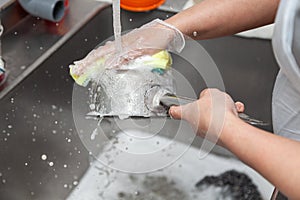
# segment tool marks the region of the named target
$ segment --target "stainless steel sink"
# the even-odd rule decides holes
[[[74,187],[74,181],[79,181],[89,166],[89,154],[79,138],[72,116],[72,102],[73,80],[69,77],[68,65],[73,61],[83,57],[98,44],[112,35],[112,9],[108,7],[101,10],[91,19],[75,34],[40,64],[31,73],[0,100],[0,199],[10,200],[27,199],[33,199],[54,200],[65,199]],[[216,63],[223,77],[226,91],[232,95],[235,100],[243,101],[246,105],[246,110],[248,114],[271,124],[271,98],[273,85],[278,68],[273,55],[270,41],[254,39],[245,39],[233,36],[218,39],[199,41],[209,53]],[[137,27],[156,18],[165,19],[173,14],[157,10],[144,13],[135,13],[122,11],[122,25],[125,30]],[[205,83],[197,72],[185,67],[188,63],[179,57],[174,56],[174,68],[189,80],[196,94],[205,88]],[[225,150],[218,148],[214,151],[227,155]],[[196,139],[194,143],[195,147],[201,143],[201,139]],[[273,126],[262,127],[271,131]]]

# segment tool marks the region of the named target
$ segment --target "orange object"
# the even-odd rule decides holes
[[[148,11],[156,8],[163,4],[166,1],[164,0],[121,0],[120,3],[121,8],[125,9],[126,10],[138,12]]]
[[[68,8],[69,6],[69,0],[65,0],[64,3],[65,8]]]

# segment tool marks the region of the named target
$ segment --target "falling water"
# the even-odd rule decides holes
[[[1,18],[0,21],[0,60],[2,56],[2,51],[1,40],[1,36],[3,32],[3,27],[1,22]]]
[[[116,54],[117,56],[121,54],[122,50],[121,32],[121,28],[120,13],[120,0],[113,0],[113,25],[114,29],[115,43]]]
[[[1,41],[2,37],[1,36],[3,32],[3,27],[1,23],[1,18],[0,21],[0,86],[3,84],[5,79],[3,78],[5,78],[4,75],[5,70],[4,67],[4,61],[2,59],[2,52]]]

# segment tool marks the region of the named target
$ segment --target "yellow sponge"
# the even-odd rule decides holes
[[[152,56],[153,59],[145,62],[146,65],[156,66],[153,68],[158,68],[162,69],[167,70],[171,67],[172,63],[172,59],[170,55],[167,51],[161,51],[153,55]]]
[[[77,66],[73,64],[69,66],[70,70],[70,74],[77,84],[86,87],[91,80],[98,74],[102,71],[105,70],[105,65],[104,67],[105,62],[105,58],[101,57],[95,62],[84,70],[84,72],[79,74],[77,71]],[[152,59],[148,59],[144,61],[144,64],[153,67],[153,69],[158,69],[167,70],[171,67],[172,63],[172,59],[170,55],[167,51],[161,51],[151,56]]]

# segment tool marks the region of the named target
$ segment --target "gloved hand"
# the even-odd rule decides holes
[[[181,106],[172,106],[169,111],[169,114],[175,119],[181,119],[185,120],[190,123],[199,136],[204,137],[208,139],[213,142],[217,142],[220,136],[222,129],[226,126],[232,126],[232,121],[236,119],[240,120],[237,114],[244,112],[244,104],[240,102],[233,102],[232,98],[227,94],[216,89],[207,89],[202,91],[198,100],[192,103]]]
[[[104,57],[105,62],[104,63],[105,68],[115,68],[128,61],[136,58],[143,55],[149,54],[151,55],[161,50],[166,50],[179,53],[184,48],[185,44],[185,40],[183,34],[176,28],[159,19],[155,19],[149,23],[142,26],[142,27],[135,29],[128,33],[122,36],[122,52],[116,51],[115,41],[108,41],[105,45],[98,48],[92,51],[82,60],[74,62],[76,66],[76,70],[78,74],[83,73],[86,69],[100,58]]]

